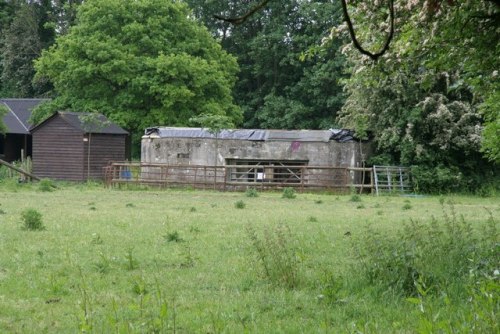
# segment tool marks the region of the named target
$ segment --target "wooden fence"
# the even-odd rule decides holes
[[[232,190],[243,190],[247,188],[266,189],[279,189],[287,187],[292,187],[300,191],[319,190],[346,191],[354,188],[360,191],[372,191],[374,187],[373,168],[346,168],[342,167],[273,165],[274,166],[246,165],[206,166],[196,165],[177,165],[142,163],[112,163],[104,168],[104,178],[107,185],[133,184],[150,185],[162,187],[189,187],[201,189]]]

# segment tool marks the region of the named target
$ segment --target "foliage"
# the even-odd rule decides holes
[[[0,333],[41,332],[151,333],[178,332],[196,333],[223,332],[336,332],[411,333],[419,331],[420,316],[439,322],[450,319],[457,332],[466,332],[469,323],[474,325],[487,318],[498,319],[498,298],[488,298],[495,291],[475,279],[484,273],[493,276],[491,269],[498,265],[498,249],[492,249],[474,272],[472,290],[451,278],[447,289],[439,293],[431,292],[422,300],[426,315],[421,314],[420,306],[408,302],[404,296],[388,292],[366,283],[352,267],[353,253],[349,245],[365,232],[363,222],[370,221],[382,237],[389,239],[397,236],[404,222],[415,216],[424,223],[442,214],[439,197],[427,196],[412,200],[413,210],[400,210],[407,198],[395,196],[362,196],[365,210],[355,210],[356,202],[346,206],[351,195],[334,195],[323,193],[303,194],[293,201],[281,200],[281,193],[259,191],[259,197],[245,200],[242,193],[157,188],[146,191],[111,189],[84,184],[58,183],[58,192],[39,192],[36,184],[4,183],[0,183],[0,205],[7,213],[0,215],[1,257],[0,279],[2,286]],[[298,283],[292,290],[282,283],[273,283],[267,276],[246,230],[250,224],[263,244],[268,233],[270,239],[277,240],[276,230],[283,228],[290,259],[296,263]],[[496,219],[500,210],[497,197],[443,196],[442,203],[455,202],[456,217],[462,216],[472,225],[476,239],[493,234],[480,230],[489,216],[486,207]],[[26,204],[43,213],[44,222],[51,222],[51,233],[26,233],[15,227]],[[177,230],[185,243],[166,242],[164,235]],[[234,210],[234,203],[241,199],[252,202],[252,209]],[[134,270],[128,270],[128,258],[136,259],[140,265]],[[126,208],[126,203],[137,203],[135,208]],[[89,206],[98,206],[98,211],[89,211]],[[19,301],[23,302],[31,307],[19,307]],[[306,223],[311,216],[318,222]],[[126,252],[133,249],[132,257]],[[285,232],[287,225],[292,233]]]
[[[58,37],[55,45],[43,53],[36,63],[37,80],[49,79],[54,85],[57,96],[51,103],[52,109],[68,108],[78,111],[98,111],[134,133],[137,141],[143,129],[153,124],[186,125],[193,116],[204,114],[226,116],[237,123],[240,119],[240,112],[232,100],[231,91],[238,68],[235,58],[223,51],[206,29],[192,19],[187,8],[183,3],[164,0],[124,1],[91,0],[85,2],[78,8],[77,23],[66,35]],[[37,122],[45,116],[35,112],[33,120]]]
[[[253,227],[247,226],[247,233],[257,260],[262,269],[262,273],[267,280],[273,285],[290,289],[296,288],[300,281],[299,268],[299,262],[296,255],[293,243],[291,231],[287,225],[279,225],[273,230],[266,229],[263,236],[259,236]]]
[[[245,192],[246,197],[252,197],[254,198],[259,196],[259,195],[256,189],[254,188],[248,188]]]
[[[244,201],[240,200],[236,202],[235,203],[235,208],[240,209],[244,209],[246,207],[246,203]]]
[[[358,194],[354,194],[350,197],[349,201],[354,202],[360,202],[362,201],[361,196],[357,195]]]
[[[0,1],[0,32],[2,32],[0,40],[0,95],[11,97],[30,97],[43,95],[52,87],[45,81],[32,82],[35,73],[33,61],[41,55],[42,50],[53,44],[56,34],[64,31],[63,25],[69,24],[67,14],[69,9],[82,1],[73,1],[69,3],[65,0],[57,1]]]
[[[54,182],[50,179],[45,178],[41,180],[40,181],[38,187],[39,190],[43,192],[48,192],[53,191],[54,186]]]
[[[288,199],[292,199],[296,198],[296,192],[294,188],[286,187],[288,188],[284,188],[282,194],[282,198]]]
[[[500,165],[500,86],[486,99],[480,107],[480,110],[485,120],[483,131],[482,150],[489,159]],[[496,74],[493,79],[498,81],[500,79],[497,79],[498,74]]]
[[[181,237],[178,231],[172,231],[174,232],[170,232],[165,235],[165,238],[167,242],[181,242],[185,241]]]
[[[42,220],[42,216],[40,212],[35,209],[29,208],[30,209],[26,209],[21,213],[22,227],[23,229],[33,231],[40,230],[44,230],[45,228]]]
[[[384,289],[388,289],[405,296],[419,296],[422,286],[430,293],[439,294],[454,284],[461,283],[468,280],[468,275],[473,272],[492,273],[495,269],[495,252],[498,240],[497,222],[491,214],[478,237],[470,224],[465,221],[464,217],[458,217],[452,204],[447,211],[443,206],[443,221],[433,218],[430,224],[424,224],[413,220],[394,236],[388,236],[372,228],[368,228],[365,235],[352,243],[358,261],[356,265],[359,272],[369,283]]]
[[[192,123],[200,125],[205,128],[207,128],[209,132],[217,136],[222,130],[227,129],[234,127],[233,121],[228,117],[224,115],[210,114],[204,114],[194,117],[189,120]]]
[[[4,135],[7,131],[8,130],[3,120],[3,117],[9,112],[7,108],[3,105],[0,105],[0,136]]]
[[[219,1],[187,0],[197,17],[205,23],[214,36],[220,39],[224,49],[238,57],[241,71],[233,94],[244,112],[245,127],[254,128],[309,129],[328,128],[336,126],[335,115],[343,103],[342,89],[338,82],[338,78],[342,77],[342,65],[345,60],[335,47],[306,56],[307,51],[317,47],[330,27],[340,22],[339,4],[324,0],[316,1],[301,1],[297,0],[269,2],[261,15],[256,15],[243,25],[235,27],[213,18],[214,14],[233,16],[243,13],[254,5],[256,1]]]
[[[491,49],[491,40],[499,38],[494,22],[497,8],[485,1],[465,1],[421,11],[421,1],[403,1],[395,4],[398,15],[397,33],[390,52],[373,63],[353,50],[350,44],[344,46],[343,51],[349,58],[348,71],[354,75],[344,82],[348,96],[339,118],[343,126],[356,128],[359,134],[367,136],[369,131],[374,134],[377,150],[386,163],[416,165],[430,173],[436,167],[445,174],[457,173],[463,177],[462,182],[455,184],[447,181],[436,187],[432,186],[432,178],[418,180],[421,192],[448,191],[455,189],[474,191],[481,186],[480,179],[487,179],[497,168],[480,156],[481,146],[493,161],[498,136],[488,136],[495,133],[496,112],[495,108],[486,108],[491,102],[498,85],[495,70],[500,62]],[[377,24],[382,31],[386,31],[382,4],[378,2],[358,3],[358,7],[353,9],[353,15],[358,21],[358,32],[368,45],[377,46],[381,39],[376,38]],[[333,33],[341,35],[346,27],[340,26]],[[444,183],[448,183],[454,187],[449,189]]]
[[[325,299],[327,303],[332,304],[336,303],[342,300],[341,295],[342,297],[342,290],[344,286],[344,280],[342,277],[328,271],[325,271],[321,277],[320,283],[321,291],[321,295],[319,295],[320,299]]]

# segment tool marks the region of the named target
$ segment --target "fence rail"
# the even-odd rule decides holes
[[[214,166],[190,165],[176,165],[145,163],[132,163],[114,162],[104,168],[104,178],[107,185],[133,184],[152,185],[162,187],[189,187],[205,189],[230,190],[241,190],[251,187],[259,189],[278,189],[286,187],[293,187],[300,191],[311,190],[329,190],[344,191],[354,188],[360,191],[374,191],[375,187],[372,168],[333,167],[301,165],[294,166],[290,165],[236,165]]]

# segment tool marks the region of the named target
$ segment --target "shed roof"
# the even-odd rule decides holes
[[[342,129],[318,130],[275,130],[253,129],[234,129],[232,130],[223,130],[216,136],[220,139],[246,140],[253,141],[289,141],[312,142],[326,142],[333,140],[340,142],[346,142],[355,140],[354,132],[352,130]],[[174,138],[215,138],[215,135],[205,128],[160,127],[152,127],[145,130],[145,137]]]
[[[35,127],[30,130],[35,131],[41,127],[46,123],[55,117],[60,117],[70,125],[70,126],[83,133],[106,134],[115,134],[126,135],[129,133],[116,124],[109,121],[104,115],[100,114],[85,113],[73,112],[58,112],[53,115]],[[93,121],[89,122],[89,126],[85,124],[85,116],[90,116],[95,114],[95,122]]]
[[[7,114],[3,116],[3,121],[7,128],[7,133],[18,134],[30,134],[29,130],[31,126],[29,123],[29,119],[31,116],[32,110],[38,105],[43,102],[48,101],[48,99],[0,99],[0,105],[6,107],[8,111]]]

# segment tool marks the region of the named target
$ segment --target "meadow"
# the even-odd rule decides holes
[[[482,198],[469,196],[422,196],[418,197],[292,193],[284,197],[282,192],[220,192],[187,190],[129,189],[108,189],[98,184],[64,185],[45,188],[37,184],[20,185],[0,181],[0,333],[377,333],[498,332],[497,317],[499,305],[499,242],[497,233],[500,211],[499,197]],[[41,214],[41,228],[29,229],[22,217],[28,208]]]

